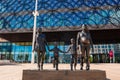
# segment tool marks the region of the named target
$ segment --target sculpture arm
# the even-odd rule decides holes
[[[72,46],[69,46],[66,52],[67,53],[70,51],[71,47]]]
[[[76,41],[77,45],[77,53],[81,54],[82,53],[81,50],[82,43],[81,42],[81,38],[82,32],[79,32],[77,35],[77,43]],[[78,44],[78,42],[79,42],[79,43]]]
[[[58,48],[59,52],[64,53],[68,53],[64,51],[63,51]]]
[[[54,47],[53,49],[49,49],[49,51],[54,51]]]
[[[92,50],[92,52],[94,52],[93,43],[91,36],[90,34],[90,42]]]
[[[37,38],[37,34],[35,34],[35,39],[33,47],[33,51],[35,51],[36,42]]]
[[[78,32],[76,42],[77,49],[79,46],[78,40],[79,42],[80,40],[80,34],[82,33]],[[81,41],[80,44],[81,46]]]
[[[49,47],[47,41],[45,39],[45,43],[49,51]]]

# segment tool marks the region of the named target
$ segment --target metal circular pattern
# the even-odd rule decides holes
[[[39,15],[37,18],[37,27],[43,27],[48,30],[58,30],[65,27],[69,29],[70,30],[76,29],[80,29],[82,24],[87,24],[90,28],[97,29],[103,28],[110,24],[115,28],[120,28],[119,26],[120,24],[120,0],[38,0],[38,9]],[[32,13],[34,10],[35,0],[1,0],[0,5],[0,31],[15,31],[32,30],[34,21],[34,17]]]

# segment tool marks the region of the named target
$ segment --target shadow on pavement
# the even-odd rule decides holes
[[[112,80],[107,78],[106,78],[106,80]]]
[[[0,66],[11,65],[18,65],[18,63],[14,63],[10,62],[11,63],[0,63]]]
[[[17,65],[17,63],[9,60],[0,60],[0,66],[9,65]]]

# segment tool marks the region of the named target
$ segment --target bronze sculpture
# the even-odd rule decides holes
[[[54,69],[56,66],[56,70],[60,70],[58,69],[59,57],[59,52],[64,53],[65,53],[65,52],[61,50],[56,46],[58,45],[57,42],[54,42],[54,48],[49,50],[49,51],[53,51],[54,55],[53,65]]]
[[[81,63],[81,70],[83,70],[83,65],[85,58],[86,60],[86,70],[89,70],[90,68],[90,59],[89,61],[90,57],[90,47],[92,47],[92,52],[93,50],[93,44],[90,33],[88,29],[87,25],[82,25],[82,31],[80,32],[78,32],[77,37],[77,46],[78,44],[78,40],[80,44],[80,49],[82,54],[81,55],[81,61],[80,59]],[[85,57],[85,55],[86,55],[86,56]]]
[[[36,35],[35,40],[34,50],[36,51],[38,56],[37,57],[38,70],[40,70],[40,66],[42,71],[43,69],[43,65],[45,56],[46,48],[47,45],[48,49],[49,49],[47,42],[45,38],[45,36],[46,35],[42,34],[42,28],[39,28],[37,31]]]
[[[71,72],[73,69],[73,62],[74,64],[74,70],[76,70],[77,60],[77,49],[76,51],[77,47],[75,43],[75,39],[72,38],[70,41],[71,41],[71,43],[67,51],[68,53],[70,50],[71,56],[71,64],[70,62]]]

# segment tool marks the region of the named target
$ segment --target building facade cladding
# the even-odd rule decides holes
[[[120,20],[119,18],[120,14],[120,7],[119,9],[120,4],[120,0],[38,0],[38,12],[40,13],[38,17],[37,18],[37,27],[42,27],[44,28],[43,31],[51,31],[56,30],[54,31],[63,30],[76,30],[81,29],[81,25],[84,24],[90,25],[89,26],[89,28],[92,29],[100,29],[119,28],[119,24]],[[34,8],[35,0],[1,0],[0,3],[0,33],[17,32],[32,32],[33,28],[33,24],[34,18],[32,13],[34,10]],[[1,42],[0,45],[0,54],[5,54],[5,55],[9,54],[13,54],[14,55],[13,59],[16,61],[20,61],[21,57],[23,55],[17,55],[20,53],[25,53],[29,54],[29,59],[30,61],[31,53],[31,42],[18,42],[14,43],[8,42]],[[106,53],[109,49],[108,45],[102,46],[104,45],[98,46],[100,45],[94,45],[95,53]],[[17,59],[18,56],[20,59],[18,60]],[[25,59],[25,54],[24,56],[24,61]],[[63,50],[65,49],[63,48],[62,48]],[[102,48],[105,47],[107,48]]]
[[[120,5],[120,1],[118,0],[78,0],[38,0],[38,11],[40,14],[37,19],[38,21],[37,23],[37,27],[43,27],[44,29],[44,31],[51,31],[51,29],[60,30],[66,30],[81,29],[81,25],[84,24],[90,25],[88,26],[93,29],[100,28],[98,29],[105,28],[103,29],[110,28],[119,28],[119,17],[120,11],[119,7]],[[34,8],[35,0],[11,0],[1,0],[0,6],[0,32],[4,32],[8,31],[9,32],[13,31],[18,32],[16,31],[23,32],[32,31],[33,25],[33,20],[34,20],[32,12],[34,11]]]

